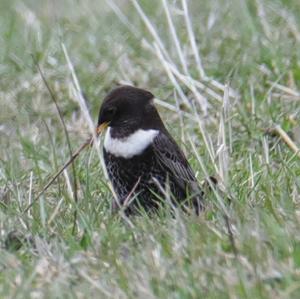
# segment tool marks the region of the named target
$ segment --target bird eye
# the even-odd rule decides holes
[[[116,107],[109,107],[108,109],[107,107],[106,114],[109,118],[110,117],[114,116],[116,112],[117,108],[116,110]]]

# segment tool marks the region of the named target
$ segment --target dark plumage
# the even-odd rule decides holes
[[[180,149],[165,127],[153,103],[154,96],[149,91],[128,86],[122,86],[111,91],[104,100],[99,113],[98,130],[101,131],[108,126],[109,130],[106,134],[104,145],[104,158],[108,174],[118,199],[118,203],[114,202],[114,207],[132,201],[126,209],[127,213],[135,212],[140,206],[148,211],[157,208],[166,196],[165,190],[171,191],[171,199],[174,204],[181,204],[187,199],[194,207],[198,213],[202,208],[202,195],[191,167]]]

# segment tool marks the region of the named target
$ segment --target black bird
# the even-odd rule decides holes
[[[124,207],[127,214],[135,213],[141,208],[147,211],[155,210],[161,205],[162,199],[166,199],[166,194],[171,194],[169,198],[173,204],[180,205],[189,201],[198,214],[203,204],[201,191],[198,186],[197,181],[191,168],[183,153],[165,127],[153,103],[154,95],[148,91],[130,86],[121,86],[111,91],[104,100],[100,109],[98,123],[98,133],[102,132],[107,128],[105,136],[103,149],[105,165],[114,190],[118,198],[113,204],[113,208]]]

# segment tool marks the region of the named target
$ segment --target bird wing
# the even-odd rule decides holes
[[[164,168],[162,169],[167,169],[170,174],[174,177],[179,185],[185,190],[186,184],[191,184],[191,182],[193,186],[196,181],[195,175],[183,153],[170,135],[167,135],[161,132],[153,139],[153,147],[158,163]]]

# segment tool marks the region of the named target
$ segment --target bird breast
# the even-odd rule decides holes
[[[149,129],[149,130],[138,129],[133,133],[123,138],[112,138],[110,130],[112,129],[109,127],[106,132],[104,143],[104,147],[107,152],[117,157],[120,157],[128,159],[132,158],[133,156],[141,154],[152,142],[155,137],[159,134],[158,130]]]

